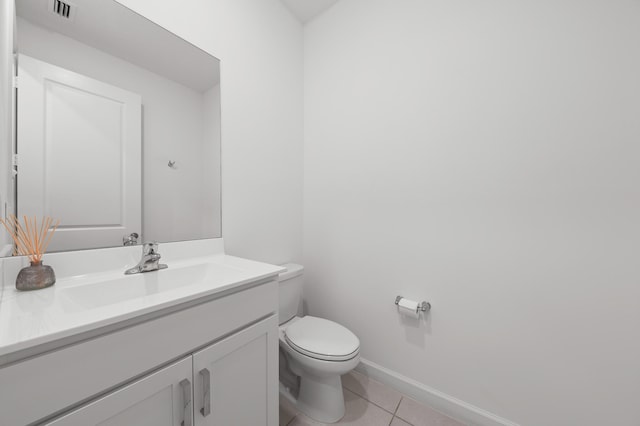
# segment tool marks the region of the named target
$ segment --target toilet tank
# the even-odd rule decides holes
[[[287,270],[279,274],[279,322],[281,325],[300,313],[302,300],[303,276],[303,266],[297,264],[290,263],[282,265]]]

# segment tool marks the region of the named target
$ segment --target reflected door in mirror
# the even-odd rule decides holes
[[[41,217],[45,215],[61,219],[61,224],[48,250],[55,251],[117,246],[122,244],[123,235],[141,231],[141,96],[134,93],[21,54],[19,58],[18,119],[18,214]]]

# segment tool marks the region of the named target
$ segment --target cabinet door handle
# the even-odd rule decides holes
[[[202,376],[203,386],[203,404],[200,412],[204,418],[210,414],[210,402],[211,398],[210,391],[210,373],[208,369],[204,368],[198,373]]]
[[[183,397],[183,419],[180,426],[193,426],[193,417],[192,398],[191,383],[188,379],[184,379],[179,383],[182,389]]]

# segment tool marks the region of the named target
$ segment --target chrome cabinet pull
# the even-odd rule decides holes
[[[193,417],[192,398],[191,383],[188,379],[184,379],[179,383],[182,389],[183,397],[183,419],[180,426],[193,426]]]
[[[203,404],[200,412],[204,418],[210,414],[210,401],[211,397],[210,392],[210,374],[209,370],[205,368],[205,369],[200,370],[199,374],[202,376],[203,386]]]

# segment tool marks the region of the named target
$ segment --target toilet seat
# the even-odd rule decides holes
[[[343,326],[332,321],[326,319],[309,316],[305,316],[286,327],[284,334],[285,339],[292,349],[300,353],[313,358],[328,361],[346,361],[351,359],[358,355],[360,343],[358,338],[349,330]]]

